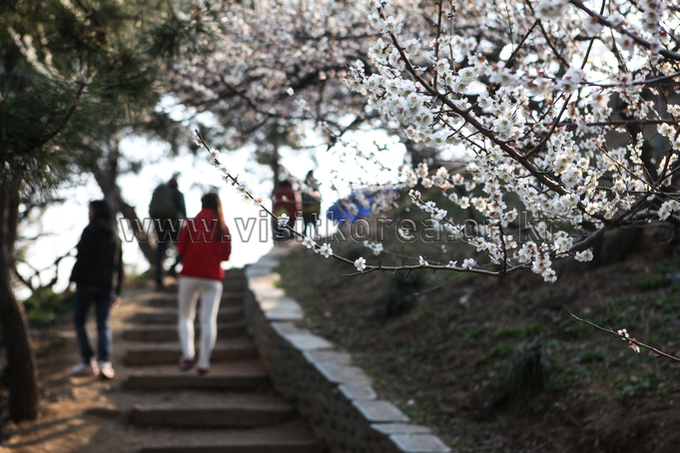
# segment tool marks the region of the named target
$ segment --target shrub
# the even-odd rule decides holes
[[[530,342],[520,344],[511,356],[509,365],[506,372],[500,377],[498,384],[499,396],[496,404],[503,404],[519,398],[528,400],[539,395],[545,389],[549,387],[553,358],[553,351],[540,337]]]
[[[405,312],[414,306],[417,301],[417,292],[428,286],[429,276],[422,272],[416,272],[409,274],[399,272],[394,274],[388,279],[383,288],[381,300],[383,304],[383,311],[385,317],[393,316]]]
[[[23,303],[30,327],[39,328],[51,325],[55,320],[57,315],[65,313],[71,309],[72,303],[72,296],[64,297],[60,294],[55,293],[50,289],[42,289],[34,293],[27,299]]]

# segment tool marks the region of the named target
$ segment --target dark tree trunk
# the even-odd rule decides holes
[[[104,195],[104,199],[109,203],[114,213],[120,212],[126,220],[128,220],[136,238],[140,249],[151,266],[155,264],[154,253],[154,249],[148,241],[148,231],[144,231],[134,208],[123,200],[120,194],[120,189],[117,184],[118,170],[118,162],[120,155],[119,150],[120,136],[111,137],[108,152],[105,157],[104,164],[93,170],[94,176]]]
[[[278,151],[278,147],[275,145],[274,147],[272,160],[271,164],[272,172],[273,170],[274,190],[276,190],[281,182],[280,177],[280,156]]]
[[[14,267],[15,253],[15,242],[17,235],[19,198],[18,188],[0,174],[0,209],[2,225],[0,233],[0,325],[5,339],[7,354],[7,375],[9,379],[9,418],[15,421],[35,420],[38,414],[39,400],[39,393],[36,362],[30,339],[30,335],[23,307],[17,300],[12,290],[11,277],[11,271]]]
[[[134,208],[122,200],[119,199],[119,209],[124,218],[129,221],[142,252],[149,263],[153,266],[155,254],[154,253],[154,249],[149,241],[148,235],[149,231],[144,231]]]

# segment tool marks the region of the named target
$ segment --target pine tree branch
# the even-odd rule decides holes
[[[87,85],[87,74],[88,68],[86,66],[81,73],[81,75],[78,81],[78,88],[74,99],[66,115],[56,129],[46,136],[39,145],[39,147],[43,146],[55,137],[65,129],[76,110],[79,104]]]

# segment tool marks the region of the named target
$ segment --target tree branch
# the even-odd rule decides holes
[[[575,315],[567,310],[568,314],[578,321],[582,322],[602,331],[613,335],[627,341],[633,345],[650,350],[657,355],[662,356],[675,361],[680,362],[680,358],[674,356],[666,353],[655,348],[651,346],[645,344],[639,341],[634,338],[630,338],[623,333],[620,333],[609,328],[605,328],[585,319],[579,317]]]

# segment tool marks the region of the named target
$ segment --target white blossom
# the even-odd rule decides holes
[[[567,0],[541,0],[539,4],[536,6],[534,11],[537,18],[544,20],[549,20],[559,18],[564,15],[565,11],[569,4]]]
[[[333,255],[333,251],[331,246],[327,243],[324,243],[319,249],[319,253],[325,257],[326,258],[328,258]]]
[[[462,264],[462,268],[467,269],[472,269],[476,264],[476,260],[472,258],[464,259],[464,260]]]
[[[575,90],[578,86],[584,79],[584,74],[581,69],[572,67],[567,70],[565,74],[562,78],[557,84],[557,88],[569,92]]]
[[[316,244],[310,237],[306,236],[302,241],[302,246],[303,244],[306,248],[310,249],[314,248]]]
[[[290,219],[288,215],[284,213],[280,215],[277,220],[277,223],[279,227],[283,227],[287,226]]]
[[[659,209],[658,213],[660,220],[666,220],[674,212],[680,210],[680,202],[672,199],[664,202]]]
[[[590,248],[585,250],[578,252],[575,253],[575,259],[578,261],[585,262],[592,261],[593,257],[592,248]]]
[[[371,249],[376,256],[380,254],[383,250],[383,244],[378,242],[372,242],[364,241],[364,246],[365,246]]]

